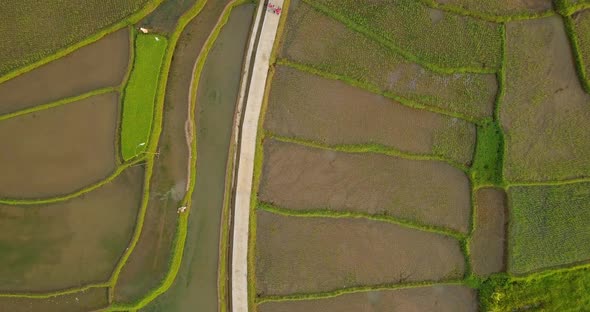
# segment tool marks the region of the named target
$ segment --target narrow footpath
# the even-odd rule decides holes
[[[270,12],[264,12],[264,8],[258,10],[258,14],[264,14],[260,30],[255,26],[250,39],[253,44],[259,36],[250,79],[244,95],[245,101],[244,113],[240,135],[239,149],[237,152],[238,158],[235,191],[235,200],[233,220],[233,231],[231,263],[231,306],[233,312],[248,312],[248,248],[250,205],[253,182],[254,165],[258,124],[260,116],[268,73],[270,58],[274,44],[281,15]],[[283,7],[283,0],[272,0],[273,5]],[[260,1],[261,6],[265,5],[264,1]]]

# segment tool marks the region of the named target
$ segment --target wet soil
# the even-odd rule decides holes
[[[433,311],[440,312],[477,312],[477,297],[475,291],[466,287],[450,285],[446,286],[436,286],[384,291],[379,291],[347,294],[332,298],[324,299],[279,302],[265,303],[258,306],[257,312],[308,312],[312,311],[333,312],[388,312],[392,311],[415,312]]]
[[[458,119],[422,110],[413,109],[381,96],[351,86],[336,80],[329,80],[288,67],[278,66],[271,87],[268,109],[264,125],[266,129],[283,136],[297,137],[329,144],[359,144],[376,143],[392,147],[403,152],[435,155],[466,164],[470,163],[475,142],[475,127],[471,124]]]
[[[130,53],[130,41],[128,28],[124,28],[105,37],[66,56],[53,61],[22,75],[0,84],[0,114],[3,114],[55,101],[63,98],[77,95],[104,87],[118,86],[127,72]]]
[[[460,278],[464,270],[464,260],[458,241],[441,235],[407,228],[388,223],[359,219],[341,219],[282,216],[260,210],[257,214],[256,250],[256,279],[257,295],[284,295],[298,293],[309,293],[334,290],[347,287],[402,283],[421,281],[438,281],[453,278]]]
[[[9,198],[28,198],[51,197],[70,193],[102,180],[115,171],[116,159],[115,149],[117,121],[119,117],[119,101],[117,93],[109,93],[92,97],[72,103],[0,121],[0,173],[0,197]]]
[[[447,227],[458,231],[467,232],[470,215],[470,194],[468,177],[462,172],[442,162],[434,161],[417,161],[370,153],[345,153],[313,148],[266,139],[264,145],[264,162],[259,197],[261,201],[272,203],[281,207],[299,210],[316,209],[326,209],[338,211],[353,211],[379,215],[390,215],[420,223]]]
[[[131,239],[141,201],[143,182],[143,166],[135,166],[125,170],[112,182],[86,194],[68,201],[53,204],[14,206],[0,205],[0,292],[47,292],[107,281]]]
[[[475,228],[470,245],[470,251],[472,264],[474,272],[481,276],[486,276],[492,273],[500,272],[505,269],[505,254],[506,244],[505,239],[507,218],[506,214],[507,210],[506,195],[502,189],[488,188],[478,189],[475,195],[476,215]]]
[[[82,312],[95,311],[108,306],[107,288],[93,288],[86,291],[44,299],[18,298],[8,298],[4,297],[0,298],[0,312],[34,312],[38,311],[47,312]]]

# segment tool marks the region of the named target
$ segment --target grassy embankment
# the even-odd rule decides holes
[[[14,14],[15,19],[24,16],[21,12],[26,12],[29,18],[19,21],[18,31],[14,29],[15,20],[10,18],[0,21],[0,37],[4,38],[0,46],[0,50],[6,51],[0,58],[0,83],[20,75],[51,61],[62,57],[111,33],[128,25],[136,23],[154,10],[163,0],[107,1],[88,1],[83,3],[69,0],[47,6],[39,6],[37,1],[27,0],[6,4],[6,14]],[[64,15],[66,19],[57,21],[52,20],[66,12],[76,11],[79,14],[68,14]],[[45,31],[48,25],[53,25],[50,31]],[[39,45],[31,45],[30,42],[34,42]],[[22,46],[22,50],[18,48]]]

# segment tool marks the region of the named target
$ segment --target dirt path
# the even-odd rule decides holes
[[[231,303],[233,312],[248,312],[248,260],[248,248],[250,203],[252,187],[258,123],[262,106],[270,58],[278,27],[280,16],[272,13],[266,13],[263,18],[259,41],[256,50],[248,91],[244,98],[246,102],[240,136],[240,143],[238,153],[238,164],[236,180],[233,230],[231,275],[232,283]],[[259,32],[256,24],[249,40],[253,42]],[[274,4],[282,7],[284,0],[273,0]],[[253,46],[251,45],[248,52],[249,55]],[[259,15],[265,11],[258,10]],[[260,5],[265,5],[261,0]]]

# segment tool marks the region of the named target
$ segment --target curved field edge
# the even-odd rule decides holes
[[[159,286],[153,289],[142,298],[133,303],[127,304],[119,304],[115,303],[103,311],[121,311],[136,310],[146,306],[149,303],[170,288],[180,268],[186,240],[188,222],[189,208],[187,212],[180,214],[175,236],[173,251],[170,261],[171,264],[166,276],[162,281]],[[192,122],[194,115],[194,109],[196,105],[196,89],[194,86],[198,85],[200,74],[205,63],[206,58],[222,28],[227,22],[233,8],[241,4],[248,2],[250,0],[236,0],[229,3],[225,8],[216,25],[199,54],[196,64],[196,69],[194,78],[191,85],[190,112],[188,119],[190,124],[189,129],[192,129]],[[168,72],[175,47],[181,32],[190,21],[197,16],[207,1],[202,0],[180,18],[175,31],[170,38],[169,50],[166,55],[165,64],[162,69]],[[195,186],[196,164],[196,153],[192,152],[190,159],[190,180],[188,186],[188,190],[182,202],[183,206],[190,207],[191,201],[191,196]],[[154,138],[159,138],[161,130],[161,123],[163,104],[163,96],[167,79],[167,74],[162,80],[158,94],[157,110],[158,124],[157,133],[152,134]],[[187,134],[191,135],[191,150],[195,152],[197,143],[191,130],[187,130]],[[157,139],[151,141],[148,150],[155,151],[157,147]],[[129,251],[121,262],[120,268],[124,265],[132,251]],[[113,275],[112,281],[115,286],[120,269]],[[139,235],[133,238],[132,246],[134,247],[139,239]]]
[[[122,20],[105,28],[90,36],[74,44],[57,51],[55,53],[40,60],[10,72],[0,77],[0,83],[11,79],[32,70],[45,64],[69,54],[82,47],[94,42],[111,33],[139,21],[156,9],[164,0],[152,0],[141,9],[133,14]]]
[[[452,13],[458,15],[467,16],[490,22],[499,23],[523,20],[534,19],[552,16],[556,14],[556,12],[552,10],[548,10],[534,13],[525,13],[510,15],[494,14],[482,12],[478,12],[465,9],[457,5],[447,4],[441,4],[433,0],[419,0],[425,5],[431,8],[438,9],[445,12]]]
[[[562,18],[564,23],[565,29],[568,37],[575,61],[576,68],[576,72],[580,81],[580,83],[585,92],[590,94],[590,79],[589,74],[586,70],[585,62],[577,32],[575,24],[571,16],[563,16]],[[590,3],[588,5],[590,8]]]

